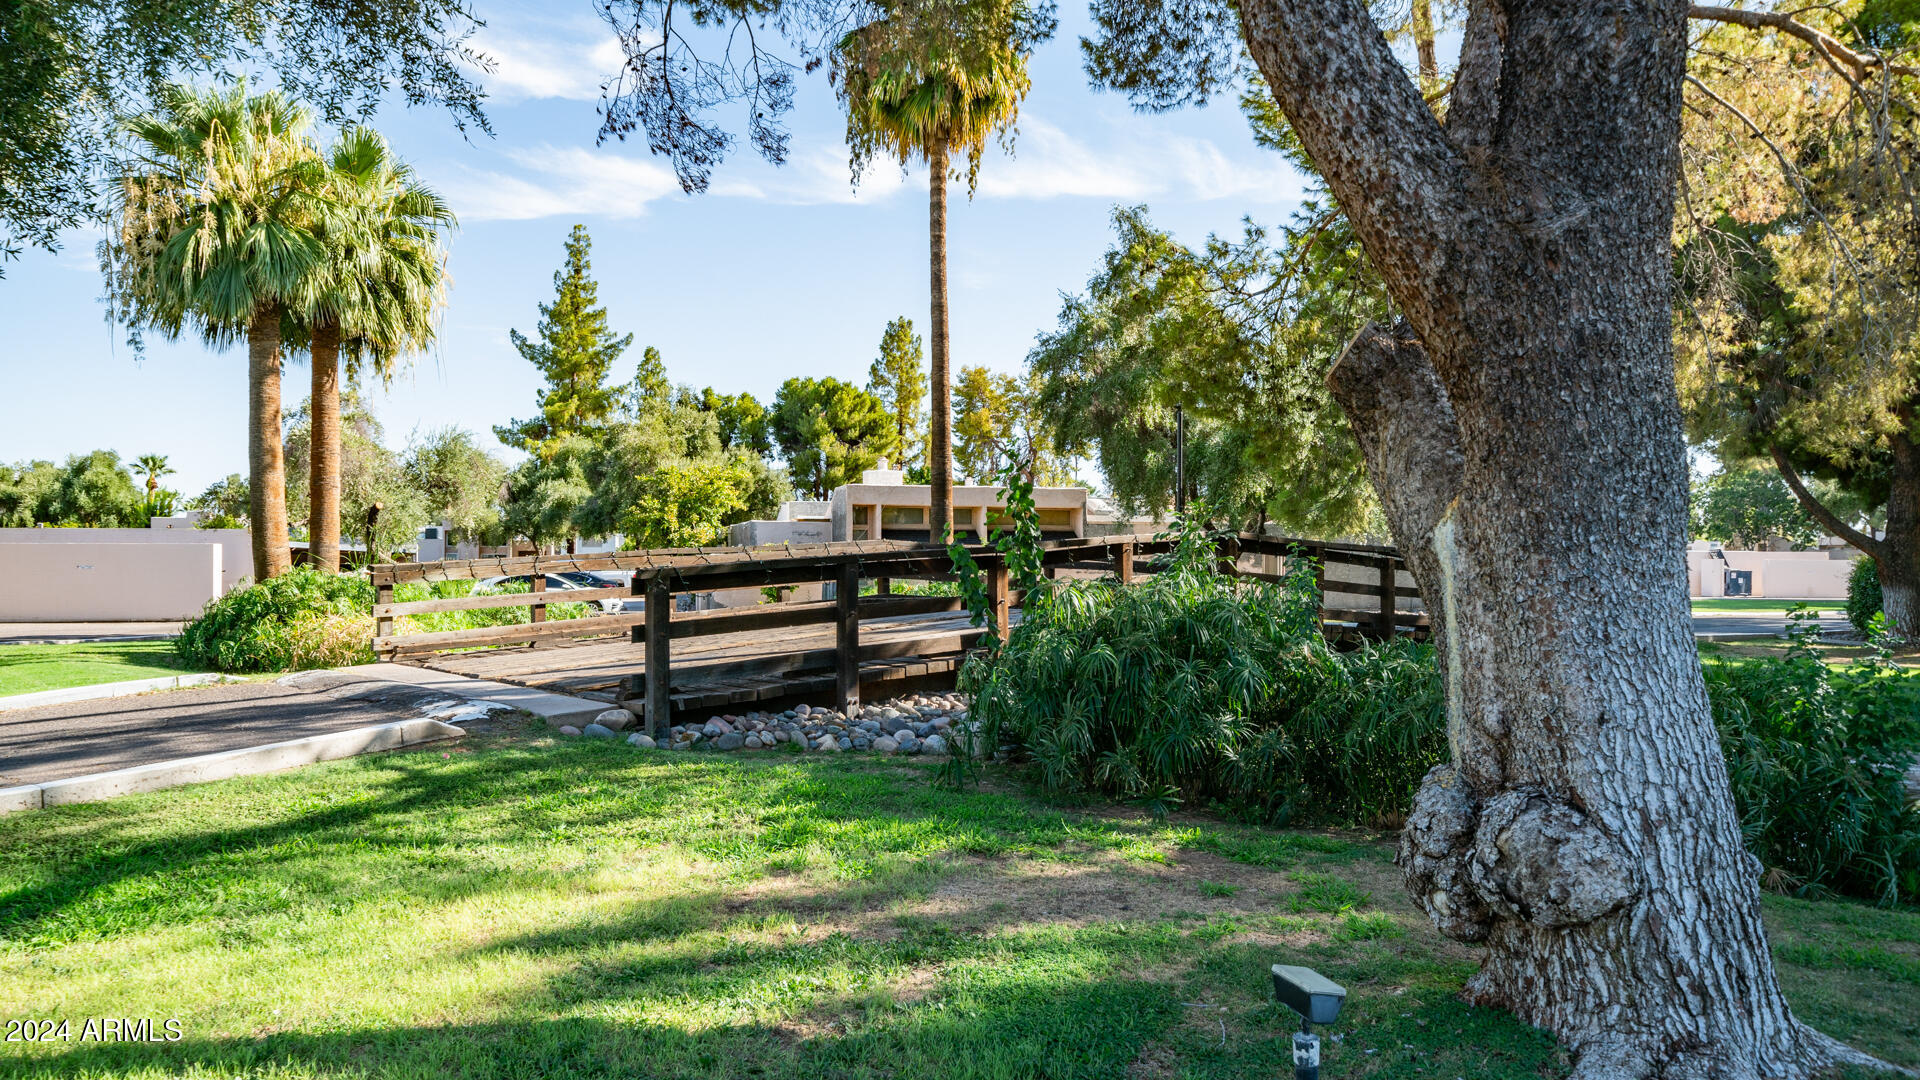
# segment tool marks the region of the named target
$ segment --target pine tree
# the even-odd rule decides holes
[[[545,376],[549,387],[538,394],[541,416],[493,428],[504,443],[538,453],[552,441],[605,424],[618,402],[619,390],[605,384],[613,364],[631,343],[634,336],[616,337],[608,328],[607,310],[597,305],[597,284],[590,275],[590,240],[584,225],[575,225],[566,244],[566,265],[554,275],[556,300],[540,307],[539,342],[531,341],[517,331],[509,331],[514,347]]]
[[[653,409],[665,408],[671,404],[671,385],[666,374],[662,355],[656,347],[647,345],[637,366],[635,375],[628,387],[628,414],[636,418]]]
[[[868,390],[884,401],[894,418],[901,468],[930,468],[925,459],[925,442],[923,401],[928,390],[928,380],[923,361],[922,340],[914,333],[912,319],[901,317],[889,322],[881,340],[879,354],[870,367]]]

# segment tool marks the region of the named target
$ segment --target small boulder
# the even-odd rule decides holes
[[[564,725],[559,728],[559,734],[567,736],[578,736],[582,734],[581,729],[571,725]]]
[[[642,749],[651,749],[656,748],[656,742],[648,735],[641,733],[635,733],[626,740],[629,745]]]
[[[745,737],[736,732],[728,732],[719,736],[715,743],[716,748],[723,751],[729,751],[739,749],[744,745]]]
[[[613,738],[616,734],[614,730],[598,723],[590,723],[581,731],[584,735],[597,738]]]
[[[720,734],[730,733],[736,730],[733,724],[725,717],[717,717],[710,720],[707,726],[717,728]]]
[[[635,721],[635,715],[623,708],[615,708],[603,711],[595,717],[594,723],[614,731],[624,730],[632,726]]]
[[[940,755],[948,753],[948,744],[941,735],[929,735],[925,740],[923,746],[923,752],[932,755]]]
[[[872,742],[871,747],[875,752],[894,753],[900,749],[900,743],[893,738],[888,736],[881,736]]]

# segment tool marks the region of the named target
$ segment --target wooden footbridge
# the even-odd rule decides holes
[[[377,565],[369,570],[375,591],[375,651],[381,658],[460,674],[618,702],[642,715],[659,738],[677,711],[767,707],[784,699],[832,701],[836,706],[951,683],[967,650],[983,636],[957,597],[895,594],[893,583],[954,580],[953,561],[944,547],[897,541],[859,541],[801,546],[677,549]],[[1318,561],[1325,632],[1337,639],[1425,633],[1427,622],[1403,562],[1393,548],[1243,535],[1221,544],[1221,570],[1243,577],[1279,581],[1283,560],[1303,554]],[[1141,534],[1046,541],[1042,557],[1048,576],[1113,575],[1125,583],[1154,569],[1153,557],[1169,551],[1173,543]],[[395,619],[416,613],[530,607],[530,622],[453,631],[394,634]],[[529,576],[530,592],[393,602],[396,584],[504,576]],[[982,546],[967,549],[983,571],[1003,631],[1017,620],[1018,600],[998,551]],[[639,598],[644,611],[548,620],[547,604],[617,598]],[[547,593],[545,574],[613,570],[629,575],[629,584]],[[741,602],[707,610],[675,610],[688,593]],[[822,595],[832,586],[832,599],[787,599],[794,590]],[[874,582],[874,594],[860,596],[865,581]]]

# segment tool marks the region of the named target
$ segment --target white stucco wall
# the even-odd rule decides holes
[[[830,542],[833,538],[833,524],[828,520],[771,520],[759,519],[732,524],[729,528],[728,544],[732,546],[753,547],[771,544],[806,544]]]
[[[252,580],[253,568],[249,529],[198,529],[187,526],[141,529],[111,528],[0,528],[0,551],[14,544],[131,544],[146,545],[201,544],[214,543],[222,549],[221,564],[222,591],[233,589],[242,579]]]
[[[96,542],[92,543],[0,543],[0,622],[145,621],[184,619],[198,614],[207,602],[223,594],[223,547],[212,542],[136,544]]]

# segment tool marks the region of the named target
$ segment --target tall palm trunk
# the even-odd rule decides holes
[[[266,304],[256,309],[248,329],[249,369],[249,440],[251,543],[256,581],[283,574],[291,565],[285,502],[285,483],[281,425],[280,348],[282,311],[277,304]]]
[[[311,355],[312,365],[310,463],[309,545],[313,566],[332,572],[340,566],[340,521],[341,447],[338,356],[340,333],[338,323],[324,319],[314,327]]]
[[[951,529],[951,381],[949,371],[949,323],[948,318],[946,236],[948,144],[944,135],[936,138],[929,159],[929,213],[931,306],[930,355],[931,410],[929,452],[931,495],[930,537],[942,541]]]

